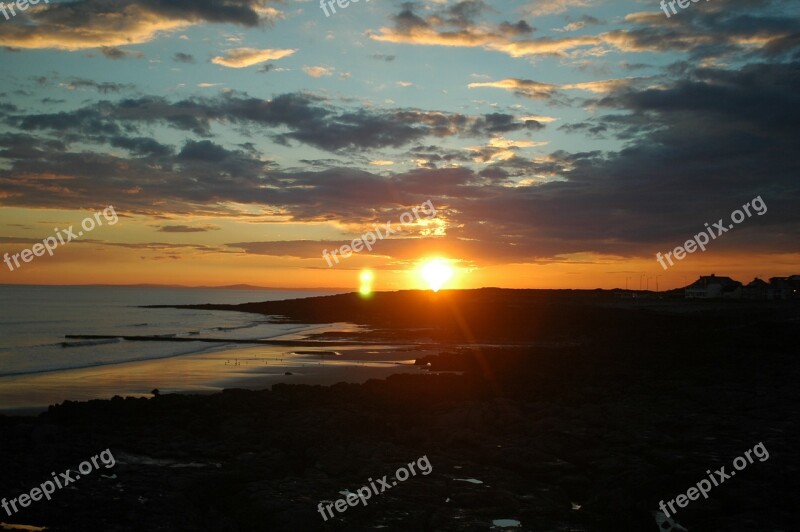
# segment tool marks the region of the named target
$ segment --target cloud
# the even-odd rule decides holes
[[[144,57],[144,54],[140,52],[128,51],[115,47],[105,46],[101,48],[101,52],[106,58],[114,60],[119,60],[124,59],[129,57],[142,58]]]
[[[373,59],[380,61],[391,62],[395,60],[396,56],[395,55],[379,54],[372,54],[370,57]]]
[[[658,10],[627,15],[623,22],[630,27],[593,35],[528,38],[533,29],[525,22],[497,24],[478,20],[488,10],[469,1],[463,1],[439,10],[425,9],[425,15],[419,14],[420,4],[404,3],[400,12],[392,16],[393,24],[368,33],[371,39],[382,42],[418,45],[475,48],[501,52],[515,58],[545,56],[568,57],[584,54],[592,56],[602,55],[613,49],[623,52],[656,52],[679,51],[689,53],[695,59],[728,57],[733,54],[745,58],[754,54],[770,57],[796,58],[800,46],[800,18],[776,13],[774,7],[786,2],[717,0],[712,4],[701,3],[675,17],[667,18]],[[537,16],[562,12],[571,6],[585,6],[590,4],[581,0],[557,0],[530,4],[522,12]],[[600,23],[598,19],[586,15],[557,31],[572,31]]]
[[[572,7],[588,7],[593,3],[589,0],[536,0],[520,9],[529,16],[543,16],[563,13]]]
[[[588,27],[597,25],[604,24],[604,22],[594,17],[587,15],[582,15],[578,20],[574,20],[570,22],[561,28],[556,29],[553,31],[564,32],[568,32],[577,31]]]
[[[633,13],[626,16],[625,21],[633,28],[615,30],[601,35],[602,40],[625,52],[685,52],[697,60],[712,58],[729,58],[738,57],[744,59],[755,56],[770,58],[787,58],[796,57],[800,46],[800,19],[796,16],[779,14],[773,8],[779,6],[781,10],[789,9],[788,4],[781,2],[739,2],[728,0],[720,0],[712,4],[693,4],[692,9],[668,18],[660,11]]]
[[[178,225],[163,225],[158,228],[158,232],[173,233],[190,233],[205,232],[219,230],[221,227],[214,225],[209,224],[198,226]]]
[[[176,52],[173,57],[173,61],[181,63],[185,63],[187,64],[191,63],[195,63],[194,55],[180,52]]]
[[[529,131],[541,129],[541,124],[531,121],[522,121],[509,114],[500,113],[472,116],[455,113],[402,109],[392,110],[335,108],[326,99],[303,93],[289,93],[267,100],[227,93],[213,98],[195,98],[171,102],[161,97],[128,98],[115,103],[101,102],[67,112],[31,114],[12,114],[5,118],[6,123],[26,131],[51,131],[70,141],[91,140],[102,143],[110,136],[119,136],[150,124],[163,124],[179,130],[190,131],[201,136],[209,136],[214,122],[252,127],[262,134],[265,127],[273,129],[272,140],[282,144],[297,141],[329,151],[399,147],[426,137],[442,138],[456,136],[478,137],[516,131]]]
[[[584,36],[557,39],[549,38],[527,39],[518,37],[533,32],[533,28],[524,21],[514,23],[504,22],[498,25],[479,24],[474,20],[489,8],[485,3],[466,0],[423,18],[414,12],[415,4],[405,3],[401,11],[392,17],[395,23],[394,27],[383,27],[377,32],[368,32],[371,39],[382,42],[471,48],[478,47],[493,51],[499,51],[514,57],[545,56],[563,56],[568,52],[577,48],[600,45],[602,41],[597,37]]]
[[[201,141],[191,141],[187,142],[179,154],[177,159],[185,160],[206,162],[210,163],[215,162],[221,162],[231,156],[232,152],[217,144],[207,140]]]
[[[532,99],[550,99],[557,88],[556,85],[529,80],[513,78],[509,78],[501,80],[489,82],[474,82],[469,84],[467,88],[499,88],[513,91],[516,95]]]
[[[652,78],[622,78],[566,84],[560,86],[552,84],[522,79],[511,78],[507,79],[488,82],[474,82],[469,84],[467,88],[496,88],[508,90],[521,97],[537,100],[555,100],[558,90],[581,90],[596,93],[606,93],[621,89],[650,79]]]
[[[124,84],[112,82],[97,82],[92,80],[79,78],[74,78],[65,82],[59,83],[59,87],[69,90],[73,90],[85,88],[89,88],[94,89],[103,94],[116,93],[128,90],[133,89],[135,85],[129,84]]]
[[[160,158],[172,155],[173,149],[169,146],[160,143],[152,138],[140,137],[136,137],[114,136],[109,139],[109,144],[114,147],[126,149],[133,155],[155,158]]]
[[[555,121],[558,118],[548,116],[538,115],[530,115],[521,117],[521,120],[526,121],[535,121],[541,123],[547,123]]]
[[[467,147],[466,149],[473,153],[473,161],[480,163],[488,163],[500,161],[506,161],[516,157],[516,152],[521,149],[546,145],[548,142],[536,141],[518,141],[497,137],[491,139],[487,146],[482,146]]]
[[[311,77],[316,78],[331,76],[333,73],[334,68],[319,66],[304,66],[303,69],[304,72]]]
[[[228,50],[224,56],[217,56],[212,59],[212,63],[232,68],[243,68],[268,61],[280,59],[294,54],[297,50],[295,49],[266,49],[244,48],[238,48],[236,49]]]
[[[149,42],[162,33],[173,31],[202,23],[230,23],[250,27],[271,23],[281,14],[273,8],[265,7],[261,0],[190,1],[182,0],[116,0],[112,2],[104,0],[75,0],[77,1],[43,4],[29,10],[27,23],[16,21],[0,25],[0,46],[28,49],[52,48],[68,50],[107,47],[112,57],[116,55],[115,47]]]
[[[574,89],[587,91],[597,93],[606,93],[621,89],[639,81],[639,78],[622,78],[618,79],[601,80],[562,85],[561,89]]]
[[[560,117],[577,135],[596,127],[624,147],[610,151],[544,151],[537,139],[520,139],[512,133],[535,134],[553,117],[500,113],[468,115],[431,109],[367,107],[301,92],[260,99],[237,93],[173,100],[152,95],[86,104],[69,111],[50,113],[4,108],[1,117],[5,133],[0,136],[0,205],[71,208],[110,198],[126,212],[159,215],[230,216],[246,220],[277,211],[291,223],[334,222],[352,231],[397,218],[402,210],[432,198],[438,210],[435,242],[408,238],[396,244],[388,239],[380,252],[398,260],[436,245],[479,263],[566,260],[571,254],[591,253],[617,257],[648,256],[676,245],[759,194],[769,206],[769,214],[754,218],[715,243],[717,250],[799,252],[800,214],[795,207],[800,188],[797,180],[798,126],[800,119],[799,62],[782,60],[721,68],[680,65],[669,69],[654,83],[611,83],[602,79],[581,103],[594,110],[587,120],[576,120],[572,112]],[[299,142],[337,153],[337,158],[299,167],[281,167],[251,146],[226,144],[223,137],[187,140],[178,147],[146,141],[153,130],[166,140],[209,133],[219,125],[285,142]],[[266,242],[236,248],[251,253],[303,252],[318,258],[319,242],[284,244]],[[546,95],[560,87],[518,79],[500,88]],[[372,166],[369,161],[407,160],[420,167],[409,171],[405,165]],[[473,150],[463,150],[464,143],[443,140],[478,137]],[[360,155],[369,149],[404,148],[398,153]]]

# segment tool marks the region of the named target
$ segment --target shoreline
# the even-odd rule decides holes
[[[306,347],[287,342],[281,346],[250,346],[208,350],[198,353],[30,374],[0,377],[0,415],[29,415],[47,411],[49,406],[67,401],[84,401],[98,399],[110,399],[115,396],[130,397],[152,397],[152,390],[157,389],[162,393],[199,394],[215,393],[232,388],[255,390],[266,389],[277,383],[332,385],[341,382],[359,383],[374,378],[384,378],[395,373],[420,372],[419,366],[413,366],[414,359],[436,352],[429,349],[419,349],[413,356],[406,345],[364,344],[338,344],[337,349],[342,355],[333,360],[328,356],[318,357],[313,354],[293,354],[300,346],[305,353],[314,352]]]
[[[287,352],[300,349],[330,349],[329,344],[341,349],[372,346],[379,342],[324,342],[307,339],[333,332],[346,336],[362,329],[352,323],[334,322],[323,324],[297,324],[289,329],[257,338],[202,338],[179,333],[175,335],[145,335],[141,337],[121,335],[64,335],[65,343],[73,339],[113,339],[115,346],[125,344],[124,353],[119,354],[119,360],[100,358],[72,361],[67,347],[62,345],[60,356],[63,364],[74,364],[73,366],[32,369],[0,375],[0,415],[24,415],[40,413],[47,410],[49,406],[67,401],[83,401],[97,399],[109,399],[115,396],[152,397],[151,391],[156,388],[176,393],[215,393],[232,386],[269,386],[281,377],[290,378],[285,373],[305,362],[299,358],[295,361],[288,360]],[[234,367],[217,367],[217,360],[247,358],[255,349],[266,365],[273,369],[271,377],[243,372],[243,366],[235,379]],[[141,338],[151,345],[168,345],[183,346],[174,351],[162,354],[140,349],[133,343]],[[281,359],[287,360],[283,366],[274,362]]]

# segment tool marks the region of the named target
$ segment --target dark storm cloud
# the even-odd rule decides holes
[[[599,105],[629,111],[599,117],[583,124],[611,128],[619,137],[630,140],[628,148],[614,154],[559,155],[572,169],[566,173],[567,181],[542,186],[540,192],[562,190],[566,195],[554,203],[569,212],[589,213],[602,220],[596,233],[587,226],[582,234],[613,235],[621,241],[640,242],[680,239],[691,231],[698,232],[704,222],[727,216],[733,210],[760,194],[770,207],[770,214],[753,222],[752,230],[765,242],[775,240],[769,231],[797,233],[800,217],[789,205],[800,197],[797,175],[800,171],[800,137],[797,125],[800,119],[799,64],[752,64],[738,71],[699,69],[661,89],[623,90],[595,102]],[[569,238],[576,227],[567,224],[560,228],[548,227],[553,233]],[[797,250],[797,244],[787,240],[777,247]],[[721,245],[743,237],[738,233]],[[538,218],[531,223],[541,224]]]
[[[634,111],[629,116],[611,115],[589,123],[604,123],[617,127],[621,134],[634,135],[641,131],[662,130],[654,136],[676,144],[682,139],[704,138],[710,140],[743,134],[753,139],[760,137],[775,143],[794,142],[793,135],[800,117],[798,88],[800,88],[800,62],[790,63],[764,63],[747,65],[738,70],[700,68],[691,70],[684,76],[668,85],[667,89],[645,89],[637,91],[625,88],[590,103],[605,107]]]
[[[164,145],[151,138],[143,137],[135,137],[131,138],[122,136],[117,136],[109,138],[109,144],[114,147],[123,148],[135,155],[151,157],[155,158],[168,156],[172,154],[173,150],[170,146]]]
[[[167,18],[174,19],[202,20],[210,22],[225,23],[234,23],[246,26],[257,26],[260,21],[257,11],[258,4],[257,0],[208,0],[204,1],[190,0],[138,0],[139,4]]]
[[[112,135],[118,135],[122,132],[119,125],[106,119],[102,114],[91,108],[86,108],[75,111],[39,114],[35,115],[16,115],[8,118],[8,122],[19,129],[26,131],[45,130],[56,133],[72,133],[78,136],[89,131],[93,135],[101,134]]]
[[[39,196],[38,204],[44,207],[73,208],[77,205],[93,205],[102,203],[119,205],[120,210],[159,216],[166,212],[198,215],[229,212],[227,208],[218,204],[236,197],[244,203],[270,203],[270,194],[260,190],[263,185],[276,181],[266,177],[271,164],[240,152],[228,151],[223,160],[207,161],[180,159],[175,155],[169,156],[127,158],[104,154],[83,152],[79,153],[40,153],[35,157],[26,157],[14,150],[7,153],[14,161],[12,169],[0,171],[0,189],[4,194],[0,200],[5,205],[34,205],[33,198]]]
[[[604,39],[625,51],[686,51],[693,60],[714,57],[725,57],[734,54],[744,57],[790,58],[800,50],[800,18],[785,13],[794,10],[794,3],[785,1],[743,2],[732,0],[721,0],[712,4],[697,4],[675,16],[668,18],[661,12],[637,13],[625,19],[633,25],[632,29],[622,29],[603,34]]]
[[[51,139],[42,139],[38,137],[26,134],[5,133],[7,134],[0,134],[0,159],[14,159],[18,160],[33,159],[44,159],[55,153],[64,152],[67,148],[65,144],[59,140]]]
[[[568,166],[564,163],[552,159],[542,160],[533,160],[514,154],[514,156],[506,160],[488,165],[478,173],[483,177],[486,177],[494,181],[509,180],[509,178],[534,178],[538,181],[543,181],[554,176],[562,176],[567,174],[568,170]]]
[[[520,130],[520,121],[514,116],[509,114],[495,113],[485,115],[485,116],[477,121],[472,129],[473,134],[477,136],[507,133]],[[525,130],[536,131],[546,128],[545,126],[536,120],[528,119],[523,122]]]
[[[220,162],[231,156],[232,152],[219,145],[207,140],[197,142],[193,141],[188,142],[179,153],[178,158],[184,160],[200,161],[205,162]]]
[[[135,131],[143,124],[161,123],[180,130],[189,131],[201,136],[210,136],[212,122],[235,123],[259,133],[261,128],[287,128],[288,132],[271,132],[274,141],[285,144],[296,141],[330,151],[393,147],[399,147],[426,137],[474,136],[480,137],[516,131],[531,131],[541,129],[542,125],[534,120],[520,121],[512,115],[495,113],[482,116],[471,116],[454,113],[414,110],[347,109],[334,107],[324,99],[303,93],[289,93],[267,100],[237,95],[226,95],[214,98],[197,98],[171,102],[164,98],[150,96],[113,102],[103,101],[74,111],[10,116],[6,122],[25,131],[46,130],[97,139],[101,135],[118,136],[123,130]]]

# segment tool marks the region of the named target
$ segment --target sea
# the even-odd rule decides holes
[[[0,415],[35,414],[61,402],[124,397],[147,397],[158,393],[213,393],[229,388],[265,389],[277,383],[316,384],[326,385],[338,382],[360,382],[401,372],[419,372],[415,357],[434,353],[417,346],[351,341],[339,343],[333,351],[329,344],[315,346],[307,344],[316,334],[334,332],[351,334],[365,331],[364,326],[350,323],[301,324],[280,322],[271,316],[240,312],[172,308],[168,305],[235,304],[316,297],[344,292],[333,290],[283,290],[188,288],[140,286],[57,286],[0,285]],[[233,340],[279,339],[279,344],[240,344]],[[173,341],[169,338],[230,339],[232,342]],[[121,336],[165,337],[164,341],[124,340]],[[70,338],[66,336],[109,336],[105,339]],[[305,340],[302,348],[293,347],[295,341]],[[167,305],[163,308],[145,308],[152,305]]]
[[[145,307],[149,305],[234,304],[313,297],[341,293],[334,291],[282,290],[149,287],[0,285],[0,412],[41,408],[65,400],[84,400],[122,394],[141,395],[149,392],[152,384],[174,391],[214,391],[231,384],[231,378],[254,373],[256,363],[266,366],[257,371],[282,375],[287,370],[306,365],[305,356],[286,361],[286,347],[244,347],[240,344],[197,342],[128,341],[120,338],[100,339],[67,339],[68,335],[136,336],[231,339],[302,339],[316,332],[349,329],[348,324],[318,324],[314,325],[271,323],[271,316],[239,312]]]
[[[47,372],[177,356],[232,347],[225,344],[216,345],[200,342],[136,342],[133,349],[130,342],[119,339],[97,340],[67,340],[65,335],[109,335],[132,336],[173,335],[239,339],[270,339],[305,329],[303,325],[269,323],[269,317],[247,313],[165,308],[142,308],[149,305],[230,304],[303,298],[338,293],[331,291],[244,290],[206,288],[0,285],[0,377]]]

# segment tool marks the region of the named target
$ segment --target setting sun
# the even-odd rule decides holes
[[[420,274],[433,292],[438,292],[453,275],[453,269],[444,260],[436,258],[426,262],[420,267]]]

